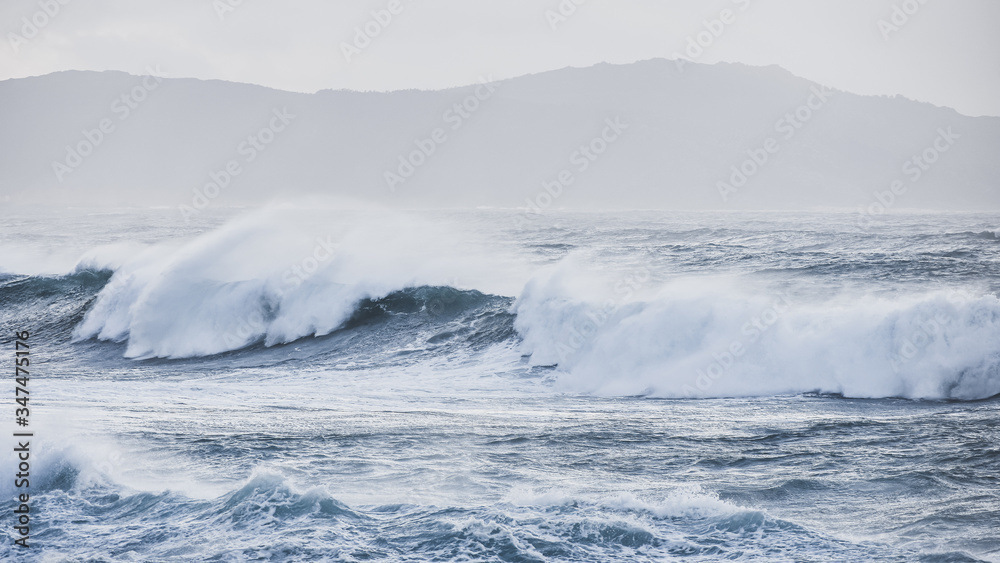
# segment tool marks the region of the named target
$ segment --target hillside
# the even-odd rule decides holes
[[[481,85],[437,91],[289,93],[246,84],[174,78],[146,79],[118,72],[65,72],[0,82],[0,112],[5,128],[0,147],[0,202],[57,202],[78,205],[200,205],[194,191],[213,181],[223,186],[209,205],[247,204],[297,193],[337,194],[399,206],[526,206],[529,198],[543,207],[742,209],[869,206],[898,179],[891,206],[899,208],[1000,209],[1000,158],[1000,118],[963,116],[952,110],[899,98],[872,97],[830,91],[776,67],[690,64],[680,73],[672,61],[652,60],[631,64],[570,68]],[[911,160],[925,153],[934,163]]]

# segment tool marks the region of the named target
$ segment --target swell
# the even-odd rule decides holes
[[[73,329],[80,321],[96,296],[112,276],[112,272],[103,270],[81,270],[66,276],[34,276],[0,275],[0,323],[12,330],[30,330],[36,334],[36,338],[48,341],[66,341],[70,339]]]
[[[483,293],[473,290],[460,290],[449,287],[424,287],[398,290],[378,299],[365,299],[358,303],[344,323],[327,336],[294,340],[297,357],[314,363],[323,362],[345,369],[361,370],[377,367],[408,365],[425,361],[475,356],[498,344],[516,340],[513,315],[509,311],[513,299]],[[260,342],[254,349],[258,355],[274,351]]]

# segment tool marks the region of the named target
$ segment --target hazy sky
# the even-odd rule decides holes
[[[6,0],[0,3],[0,25],[6,40],[0,51],[0,78],[31,76],[67,69],[143,71],[158,66],[167,76],[226,79],[309,93],[326,87],[371,90],[443,87],[476,82],[479,77],[505,78],[568,66],[588,66],[602,61],[622,63],[681,54],[701,35],[703,51],[692,50],[698,62],[733,61],[757,65],[778,64],[803,77],[861,94],[896,94],[955,108],[968,115],[1000,115],[1000,3],[996,0],[369,0],[361,1],[263,0]],[[728,8],[727,23],[713,23]],[[371,12],[382,12],[383,26]]]

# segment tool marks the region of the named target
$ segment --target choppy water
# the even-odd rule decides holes
[[[187,225],[171,211],[51,212],[24,210],[0,222],[0,311],[5,345],[14,329],[32,331],[33,527],[31,552],[3,543],[0,556],[24,561],[647,561],[771,560],[786,561],[1000,561],[1000,244],[997,216],[981,214],[903,215],[881,218],[863,231],[848,214],[554,213],[539,218],[502,210],[397,214],[289,208],[259,212],[219,211]],[[2,526],[12,535],[13,480],[2,479]],[[14,474],[13,456],[7,455],[0,472]]]

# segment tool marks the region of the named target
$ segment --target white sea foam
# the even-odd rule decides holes
[[[97,247],[86,252],[77,261],[72,272],[89,271],[114,271],[120,269],[127,263],[149,249],[149,246],[132,241],[126,241]]]
[[[978,399],[1000,394],[1000,301],[995,296],[941,291],[894,297],[844,296],[822,300],[800,298],[738,286],[727,280],[694,279],[671,282],[650,297],[637,298],[608,292],[603,296],[575,291],[564,282],[575,277],[573,265],[559,264],[529,282],[515,305],[516,327],[523,338],[523,350],[538,365],[559,365],[558,383],[563,389],[612,395],[645,394],[662,397],[723,397],[823,392],[863,398],[898,397],[929,399]]]
[[[731,515],[747,509],[742,508],[719,499],[717,494],[708,493],[696,486],[680,486],[659,498],[652,499],[640,498],[631,493],[601,494],[593,494],[565,491],[549,491],[541,492],[528,488],[516,488],[510,491],[505,501],[515,506],[527,507],[565,506],[580,503],[602,507],[607,510],[639,512],[649,514],[658,518],[700,518]]]

